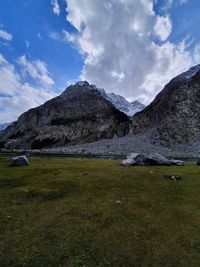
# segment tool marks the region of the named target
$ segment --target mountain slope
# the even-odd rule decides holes
[[[105,99],[95,87],[86,82],[79,82],[73,86],[69,86],[61,95],[51,100],[36,108],[30,110],[21,115],[18,120],[4,131],[0,138],[1,146],[5,146],[9,139],[16,139],[16,146],[20,148],[36,148],[53,147],[94,141],[104,138],[111,138],[115,136],[123,136],[127,134],[129,130],[130,119],[123,113],[115,108],[109,101]]]
[[[198,65],[172,79],[156,97],[153,102],[142,111],[133,116],[133,122],[131,132],[133,135],[144,134],[152,143],[156,143],[168,146],[172,146],[175,144],[191,144],[200,140],[200,65]]]
[[[101,89],[97,88],[103,96],[113,104],[116,108],[130,116],[131,116],[140,111],[144,109],[145,108],[144,104],[143,104],[138,101],[134,101],[130,103],[130,102],[126,100],[123,96],[112,93],[105,93],[107,92],[103,89]]]

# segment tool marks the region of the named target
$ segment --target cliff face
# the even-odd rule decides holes
[[[133,122],[131,132],[133,135],[144,134],[152,143],[156,143],[167,146],[171,146],[175,144],[190,144],[200,140],[200,65],[197,65],[186,72],[172,79],[156,97],[153,102],[142,111],[134,115],[132,119]]]
[[[118,110],[95,89],[95,87],[86,82],[79,82],[73,86],[69,86],[61,95],[51,100],[36,108],[30,110],[21,115],[18,120],[4,131],[0,138],[0,145],[4,146],[8,143],[10,139],[15,139],[16,147],[24,149],[27,148],[40,149],[38,148],[52,147],[90,142],[101,139],[111,138],[115,136],[125,136],[129,131],[130,119],[123,113]]]

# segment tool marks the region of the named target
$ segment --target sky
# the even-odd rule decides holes
[[[138,100],[146,104],[150,103],[156,95],[170,79],[200,62],[200,0],[33,0],[0,0],[0,123],[15,121],[21,114],[31,108],[39,105],[61,93],[68,86],[80,80],[85,80],[107,91],[122,95],[129,101]]]

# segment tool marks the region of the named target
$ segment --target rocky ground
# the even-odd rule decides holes
[[[160,145],[152,144],[143,136],[137,136],[133,137],[125,136],[127,137],[115,138],[117,139],[103,140],[87,144],[78,145],[63,147],[54,148],[39,150],[45,152],[56,152],[77,153],[81,153],[99,155],[107,154],[114,155],[127,155],[134,152],[141,153],[158,153],[162,155],[168,157],[179,158],[195,158],[199,157],[200,153],[200,144],[194,143],[196,144],[186,146],[182,145],[171,148],[165,147]]]

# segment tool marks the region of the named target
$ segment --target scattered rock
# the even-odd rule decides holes
[[[169,160],[163,156],[157,153],[151,153],[146,155],[144,154],[137,153],[133,153],[129,155],[128,154],[127,159],[124,160],[120,163],[124,166],[128,166],[141,165],[139,166],[146,165],[162,165],[166,166],[175,165],[182,166],[184,165],[184,161],[178,160]]]
[[[27,156],[23,155],[22,156],[12,157],[11,160],[11,166],[27,166],[29,164]]]
[[[169,176],[165,176],[163,177],[174,181],[178,180],[182,180],[182,177],[178,175],[173,175]]]

